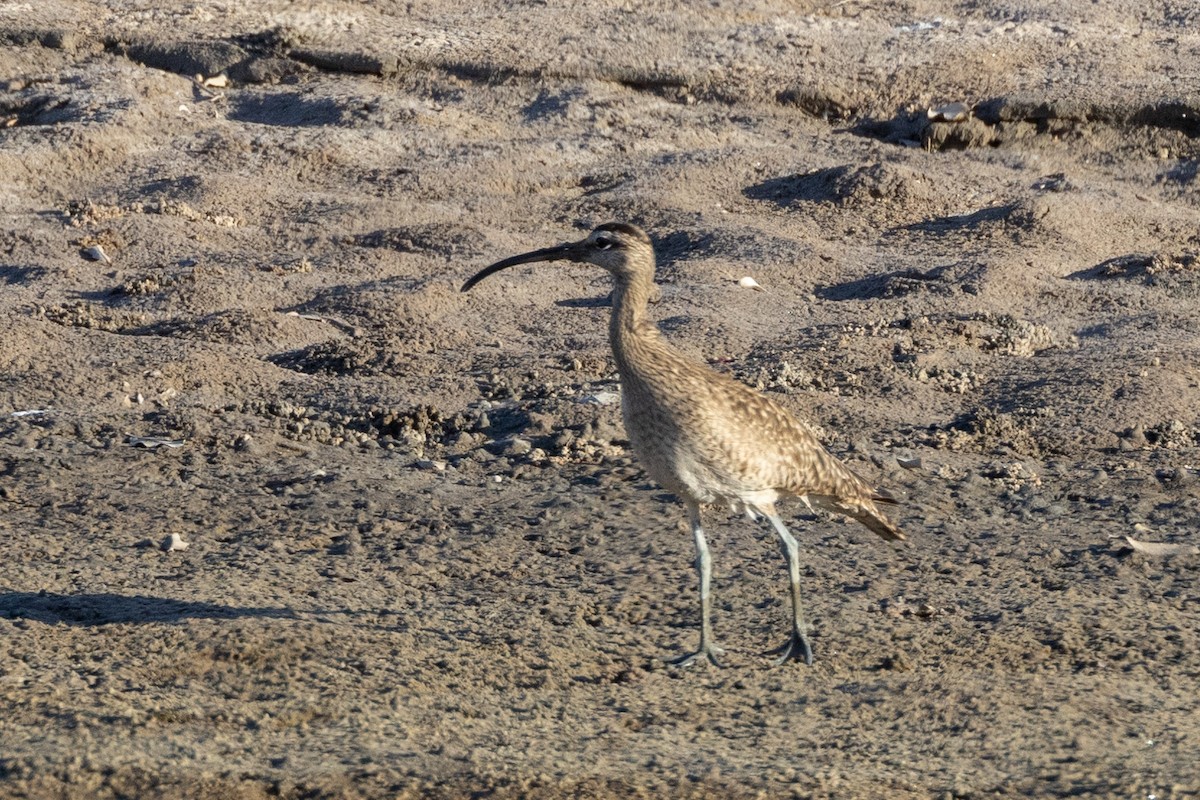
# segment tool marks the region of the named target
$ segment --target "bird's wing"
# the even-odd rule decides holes
[[[812,426],[775,400],[731,379],[713,385],[710,414],[724,420],[727,427],[721,438],[729,463],[736,464],[744,479],[763,488],[772,488],[795,495],[822,495],[855,501],[861,498],[872,499],[878,494],[874,489],[826,449]]]

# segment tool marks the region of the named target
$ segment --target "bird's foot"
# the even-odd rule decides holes
[[[781,647],[769,651],[765,654],[778,656],[775,663],[781,665],[793,660],[803,660],[806,665],[812,665],[813,661],[812,650],[806,634],[794,630],[789,641]]]
[[[720,661],[718,657],[724,655],[724,649],[718,646],[704,642],[698,651],[668,661],[667,663],[673,666],[680,667],[687,667],[692,665],[702,658],[704,658],[714,666],[721,669],[724,665]]]

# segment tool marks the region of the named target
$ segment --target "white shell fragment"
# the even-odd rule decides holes
[[[605,391],[601,391],[596,393],[582,396],[578,401],[584,404],[599,405],[610,405],[616,403],[620,400],[620,394],[616,392]]]
[[[896,460],[900,467],[910,470],[919,470],[923,469],[922,460],[920,457],[915,457],[910,459],[898,458]]]
[[[753,277],[745,276],[738,280],[738,285],[743,288],[747,288],[762,291],[762,287]]]
[[[1135,551],[1148,555],[1162,557],[1166,557],[1183,554],[1193,555],[1200,554],[1200,547],[1193,545],[1182,543],[1175,544],[1167,543],[1147,542],[1134,539],[1126,535],[1125,540]]]
[[[220,90],[228,88],[230,84],[228,77],[224,73],[213,76],[206,76],[199,74],[193,76],[193,100],[203,102],[219,100],[225,96]],[[187,110],[182,105],[180,110]]]
[[[163,540],[160,546],[162,550],[166,552],[181,551],[185,550],[189,546],[188,542],[184,541],[182,537],[179,533],[173,532]]]
[[[185,440],[177,440],[158,437],[150,437],[128,436],[127,443],[132,446],[150,449],[161,447],[174,448],[180,448],[185,444]]]
[[[965,121],[970,115],[972,109],[967,104],[960,102],[955,102],[935,107],[929,108],[927,114],[929,120],[937,122],[944,122],[957,123]]]
[[[112,263],[110,258],[99,244],[87,248],[82,251],[84,256],[90,260],[108,264]]]
[[[55,409],[48,408],[46,409],[32,409],[15,411],[11,412],[9,416],[13,418],[20,418],[30,416],[38,416],[52,413]]]

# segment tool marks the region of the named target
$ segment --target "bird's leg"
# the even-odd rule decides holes
[[[710,593],[711,559],[702,526],[699,504],[688,502],[689,520],[696,547],[696,559],[695,564],[698,576],[701,607],[701,628],[700,647],[696,652],[674,659],[670,663],[676,666],[688,666],[696,662],[700,657],[704,657],[715,666],[722,667],[717,657],[724,653],[723,649],[714,644],[711,623],[711,597]]]
[[[811,665],[813,659],[811,647],[805,628],[800,605],[799,576],[799,549],[798,544],[773,508],[766,515],[782,541],[782,548],[788,564],[792,609],[792,631],[788,642],[769,653],[779,655],[778,664],[783,664],[792,659],[804,661],[807,665]]]

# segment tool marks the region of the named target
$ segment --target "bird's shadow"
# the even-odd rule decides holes
[[[297,615],[291,609],[275,608],[241,607],[140,595],[122,595],[111,593],[88,593],[69,595],[46,592],[0,592],[0,618],[33,620],[47,624],[63,624],[85,627],[125,623],[177,622],[193,618],[233,618],[254,617],[296,619]]]

